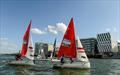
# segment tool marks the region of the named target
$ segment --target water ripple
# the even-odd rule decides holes
[[[66,69],[62,69],[58,70],[45,67],[46,68],[42,68],[38,66],[39,67],[34,67],[18,66],[11,66],[7,65],[6,61],[7,63],[9,60],[13,60],[14,58],[15,57],[10,57],[10,55],[7,59],[7,56],[1,56],[0,59],[0,75],[120,75],[120,62],[119,64],[120,60],[118,59],[90,59],[91,65],[91,69],[87,71],[88,70],[82,70]]]

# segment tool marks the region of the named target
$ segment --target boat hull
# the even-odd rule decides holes
[[[55,64],[54,63],[53,68],[67,68],[80,69],[90,69],[90,62],[72,62],[74,63],[69,63],[59,64]]]
[[[8,62],[9,65],[13,65],[22,66],[32,66],[36,65],[32,62],[34,61],[26,61],[22,60],[20,61],[12,61]]]
[[[35,64],[38,65],[40,66],[38,67],[42,67],[53,68],[54,63],[55,64],[59,64],[60,62],[60,60],[56,59],[38,59],[40,60],[35,60]]]

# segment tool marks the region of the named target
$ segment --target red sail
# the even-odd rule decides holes
[[[29,25],[24,35],[23,40],[22,48],[21,52],[21,56],[24,57],[26,55],[28,46],[30,33],[31,25],[31,21],[30,21]]]
[[[75,38],[74,25],[73,18],[72,18],[65,33],[61,44],[60,48],[58,52],[58,59],[63,55],[66,57],[76,58],[76,47]]]

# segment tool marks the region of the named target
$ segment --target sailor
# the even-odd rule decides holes
[[[17,59],[15,60],[20,60],[21,59],[21,55],[19,54],[17,54],[15,58]]]
[[[70,57],[71,64],[73,62],[72,58]]]
[[[64,53],[61,57],[61,65],[63,65],[64,61]]]

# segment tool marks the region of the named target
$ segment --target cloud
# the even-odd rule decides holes
[[[8,40],[8,38],[0,38],[0,40]]]
[[[33,33],[38,34],[42,35],[40,34],[45,34],[46,32],[41,30],[37,28],[32,28],[31,31]]]
[[[56,25],[49,25],[45,28],[43,29],[45,30],[41,30],[37,28],[32,28],[31,31],[33,33],[41,35],[43,34],[47,34],[49,32],[55,34],[55,35],[59,33],[57,32],[63,32],[64,33],[66,31],[67,27],[64,23],[56,23]]]
[[[120,42],[120,40],[116,40],[119,42]]]
[[[64,23],[58,23],[55,25],[48,25],[47,30],[48,28],[48,31],[54,34],[58,34],[58,32],[63,32],[64,33],[66,31],[67,27]]]
[[[57,30],[63,32],[64,33],[66,31],[67,27],[64,23],[57,23],[56,26]]]
[[[18,50],[18,45],[16,45],[16,44],[9,41],[8,38],[0,38],[0,53],[14,53],[18,52],[17,48]]]
[[[110,28],[106,28],[106,31],[109,32],[112,30]]]
[[[106,28],[106,31],[109,32],[117,32],[118,31],[116,27],[112,27],[114,28]]]
[[[58,33],[55,26],[49,25],[48,24],[48,28],[47,28],[49,32],[54,33],[52,34],[57,34]]]

